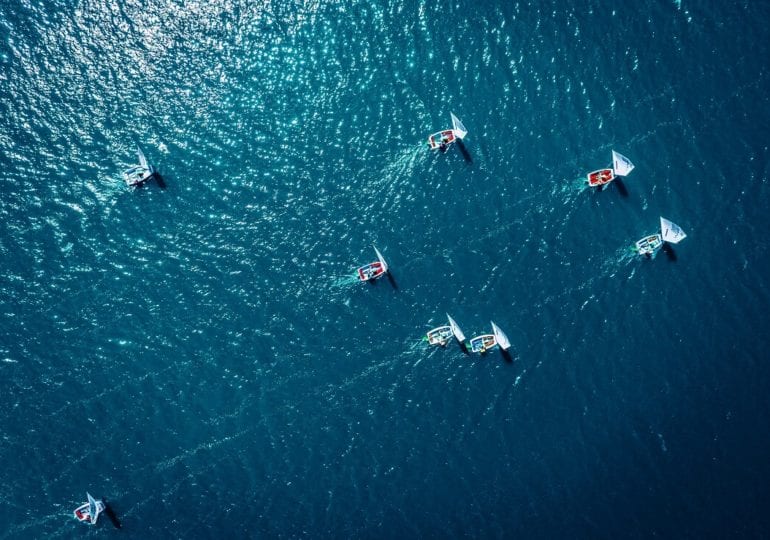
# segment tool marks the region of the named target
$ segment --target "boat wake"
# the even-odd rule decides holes
[[[342,288],[343,287],[348,287],[359,282],[360,281],[357,275],[348,275],[346,276],[339,276],[333,279],[332,283],[332,287]]]
[[[577,193],[581,193],[590,187],[586,184],[585,176],[581,176],[569,182],[565,187],[565,191],[573,192]]]
[[[617,276],[618,272],[639,260],[639,256],[635,251],[633,246],[626,246],[617,249],[612,257],[608,257],[602,266],[601,275],[611,278],[615,278]],[[630,279],[635,273],[635,269],[632,269],[629,275],[626,276],[626,279]]]
[[[431,347],[429,346],[424,336],[420,338],[414,338],[408,342],[406,349],[402,354],[406,356],[410,356],[417,357],[417,360],[412,364],[412,368],[416,367],[435,351],[439,347]]]
[[[430,156],[429,152],[426,150],[425,145],[421,143],[397,151],[391,161],[384,167],[383,171],[382,178],[392,180],[399,180],[406,177],[410,177],[420,163],[427,161]]]
[[[572,180],[565,180],[562,182],[554,182],[551,191],[551,196],[561,199],[561,202],[566,206],[572,206],[578,198],[582,194],[589,188],[585,180],[585,177],[579,177]]]

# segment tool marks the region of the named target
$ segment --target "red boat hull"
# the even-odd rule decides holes
[[[588,174],[587,178],[589,186],[594,187],[605,185],[609,183],[615,179],[615,175],[613,169],[604,169],[595,171]]]
[[[383,265],[379,262],[375,262],[367,265],[358,269],[358,276],[360,281],[368,281],[376,279],[382,276],[385,272]]]

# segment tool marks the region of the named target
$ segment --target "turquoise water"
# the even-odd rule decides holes
[[[361,538],[532,537],[768,537],[768,345],[768,185],[770,2],[722,4],[643,0],[632,8],[618,3],[391,2],[65,1],[0,4],[0,219],[0,409],[2,416],[0,538],[56,538],[117,533],[106,519],[90,530],[71,517],[87,491],[108,498],[129,538]],[[427,349],[423,332],[443,323],[449,311],[469,336],[487,332],[493,319],[513,341],[512,356],[466,356],[456,347]],[[638,260],[627,249],[639,237],[656,231],[660,214],[678,223],[689,235],[670,255]],[[612,148],[628,156],[637,166],[626,180],[599,193],[581,190],[579,178],[609,164]],[[164,183],[128,192],[119,173],[133,162],[136,142],[159,170]],[[429,153],[426,135],[450,126],[450,110],[470,129],[463,152]],[[370,286],[349,280],[357,266],[374,260],[375,242],[393,269],[393,279]]]

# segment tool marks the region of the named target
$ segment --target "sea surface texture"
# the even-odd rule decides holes
[[[770,240],[770,1],[490,1],[4,0],[0,10],[0,539],[136,538],[768,538],[770,534],[770,316]],[[448,311],[470,338],[499,325],[513,342],[509,354],[464,355],[457,343],[430,349],[422,336],[445,322]],[[641,236],[657,232],[661,215],[680,225],[689,237],[648,261],[628,249]],[[585,173],[610,165],[613,148],[637,164],[630,176],[600,192],[584,189]],[[71,516],[87,493],[108,499],[123,531],[103,517],[93,529]],[[131,192],[120,173],[135,162],[137,143],[163,177]],[[451,127],[450,111],[462,119],[470,134],[443,154],[427,149],[428,134]],[[385,255],[393,274],[371,285],[355,282],[355,268],[375,260],[372,243]]]

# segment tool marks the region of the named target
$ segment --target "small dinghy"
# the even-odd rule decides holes
[[[453,332],[451,326],[442,326],[437,328],[430,330],[427,334],[426,338],[429,345],[437,345],[443,347],[445,347],[450,340],[451,340],[453,336]]]
[[[470,340],[468,349],[472,352],[484,354],[489,349],[497,345],[497,343],[494,335],[490,334],[488,335],[483,335],[475,337]]]
[[[127,185],[130,187],[140,187],[149,180],[156,174],[155,168],[149,164],[141,149],[137,146],[137,152],[139,161],[139,165],[135,165],[124,171],[123,175]]]
[[[359,280],[364,282],[376,280],[384,275],[388,272],[388,266],[382,255],[374,245],[373,247],[377,255],[378,261],[367,264],[357,269],[357,273]]]
[[[471,339],[466,346],[472,352],[485,353],[490,349],[498,345],[503,352],[507,351],[511,347],[511,343],[505,333],[493,322],[491,322],[493,334],[480,335]]]
[[[88,502],[83,504],[74,510],[74,515],[79,521],[95,525],[100,514],[105,510],[105,506],[104,502],[100,500],[98,501],[93,498],[88,492],[87,495]]]
[[[628,175],[635,167],[633,163],[626,157],[613,150],[612,152],[613,166],[610,168],[606,168],[594,171],[587,174],[587,182],[590,187],[599,187],[610,183],[617,177],[623,177]]]
[[[459,119],[452,113],[450,113],[453,125],[452,129],[444,130],[430,135],[428,139],[428,145],[433,150],[440,150],[444,151],[452,144],[458,140],[462,139],[467,135],[468,131]]]
[[[686,233],[676,224],[660,216],[661,232],[651,235],[646,236],[635,243],[634,249],[638,254],[646,256],[651,256],[666,243],[677,244],[687,237]]]

